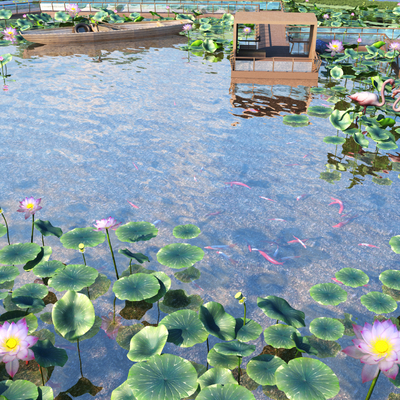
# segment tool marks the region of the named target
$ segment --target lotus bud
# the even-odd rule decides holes
[[[85,248],[83,247],[85,247],[83,243],[80,243],[78,246],[80,252],[83,253],[85,252]]]
[[[243,298],[239,300],[240,305],[241,304],[244,304],[246,300],[246,297],[243,297]]]
[[[3,212],[3,210],[0,206],[0,214],[4,213]]]
[[[234,297],[239,301],[242,299],[243,299],[243,297],[242,292],[237,292]]]

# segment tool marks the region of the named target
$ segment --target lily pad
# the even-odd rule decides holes
[[[199,385],[200,383],[201,390],[209,386],[219,384],[223,385],[232,384],[237,384],[230,370],[225,368],[217,367],[218,368],[213,368],[204,373],[198,380]]]
[[[176,226],[173,230],[173,234],[176,238],[187,239],[191,239],[196,237],[200,235],[201,231],[196,225],[190,224],[185,224],[187,225],[182,225]]]
[[[100,231],[94,231],[92,227],[85,228],[76,228],[62,235],[60,239],[61,242],[65,248],[70,249],[79,250],[79,244],[84,244],[85,248],[90,247],[95,247],[100,244],[104,242],[105,238],[105,234]]]
[[[229,384],[221,385],[217,384],[204,388],[199,394],[195,400],[211,400],[209,399],[218,400],[255,400],[254,396],[249,390],[242,386],[235,384]]]
[[[391,140],[386,140],[388,141],[379,142],[378,141],[377,146],[379,149],[386,150],[393,150],[398,148],[398,146],[395,142]]]
[[[0,266],[0,284],[1,284],[8,281],[12,281],[19,275],[19,271],[17,267],[8,265],[9,266]]]
[[[6,10],[4,9],[0,11],[0,20],[5,20],[10,19],[12,15],[12,11],[10,10]]]
[[[224,355],[217,352],[213,349],[215,348],[211,349],[207,355],[207,360],[210,365],[215,367],[219,367],[231,369],[235,368],[238,364],[238,360],[237,356],[232,355],[230,356]]]
[[[37,329],[38,325],[37,317],[34,314],[30,313],[27,316],[25,311],[19,310],[15,310],[17,311],[9,311],[5,313],[3,313],[0,317],[0,324],[2,324],[6,321],[7,321],[11,324],[13,322],[17,323],[21,319],[25,318],[28,328],[28,334],[31,334]]]
[[[345,328],[343,324],[336,319],[331,318],[327,318],[321,317],[323,318],[317,318],[313,320],[310,324],[310,332],[320,339],[332,341],[335,341],[339,339],[343,336]]]
[[[33,346],[31,348],[35,356],[35,360],[39,365],[43,367],[58,366],[63,367],[68,359],[66,350],[60,348],[54,347],[50,340],[40,340]]]
[[[145,262],[150,262],[150,259],[146,256],[141,253],[133,253],[127,249],[120,249],[119,248],[118,253],[122,254],[127,257],[131,259],[134,259],[141,264]]]
[[[362,271],[360,269],[350,268],[343,268],[335,274],[336,279],[337,279],[344,284],[344,285],[349,286],[354,288],[366,285],[369,281],[369,277]]]
[[[335,79],[340,79],[343,75],[343,69],[337,66],[336,66],[330,70],[330,75]]]
[[[28,283],[30,284],[26,284],[19,288],[13,291],[12,296],[12,297],[25,296],[41,299],[42,299],[48,294],[48,290],[46,286],[40,284],[32,283]]]
[[[70,290],[79,291],[85,287],[91,286],[95,281],[98,275],[97,270],[91,267],[85,265],[75,264],[73,265],[68,265],[64,268],[58,270],[52,278],[50,278],[48,284],[56,290],[61,292],[66,290]]]
[[[352,120],[349,114],[344,111],[336,110],[334,110],[331,115],[330,117],[330,121],[333,126],[337,129],[341,130],[345,130],[351,125],[352,121]]]
[[[52,248],[49,246],[43,246],[38,254],[34,259],[26,263],[23,268],[24,270],[28,271],[32,270],[35,266],[42,262],[48,261],[52,253]]]
[[[96,335],[100,330],[102,323],[102,318],[98,316],[95,316],[95,320],[94,323],[90,329],[84,334],[78,338],[80,343],[84,340],[89,339],[90,339]],[[67,339],[69,342],[73,343],[77,343],[77,339]],[[55,331],[58,335],[62,336],[59,331],[55,327]]]
[[[152,275],[156,277],[160,286],[158,293],[154,296],[150,298],[145,299],[145,301],[149,303],[153,303],[159,300],[163,297],[164,297],[168,290],[170,289],[171,285],[171,279],[163,272],[159,271],[157,272],[152,272],[151,276]]]
[[[378,292],[371,292],[367,294],[362,296],[361,296],[360,300],[363,305],[370,311],[376,314],[384,314],[394,312],[397,308],[397,303],[388,295]]]
[[[251,355],[255,351],[256,347],[255,345],[251,345],[246,343],[244,343],[237,341],[229,341],[231,342],[219,343],[215,344],[214,349],[217,352],[223,355],[228,356],[233,355],[239,357],[246,357]]]
[[[93,284],[89,286],[89,290],[90,300],[92,301],[103,295],[108,291],[111,284],[111,280],[107,278],[107,276],[99,273],[95,280]],[[87,288],[84,288],[79,292],[85,295],[87,295]]]
[[[265,355],[260,355],[251,359],[247,365],[246,370],[247,374],[255,381],[261,385],[275,385],[276,383],[275,373],[277,369],[286,363],[280,358],[275,356],[264,354]]]
[[[5,225],[1,224],[0,225],[0,237],[4,236],[7,233],[7,229]]]
[[[8,380],[4,380],[6,381],[1,381],[0,386],[0,393],[4,399],[9,400],[37,400],[38,396],[38,389],[36,385],[26,380],[18,380],[14,381]]]
[[[177,269],[189,267],[193,265],[197,262],[202,260],[204,256],[204,251],[200,248],[196,246],[192,246],[188,244],[182,243],[174,243],[166,246],[159,250],[157,254],[157,259],[160,264],[165,265],[171,268]]]
[[[373,140],[377,141],[381,141],[385,140],[389,138],[388,132],[384,129],[379,128],[374,126],[367,126],[367,128],[366,129],[369,134]]]
[[[283,118],[283,123],[286,125],[294,127],[299,127],[308,126],[309,124],[309,118],[305,115],[285,115]]]
[[[69,14],[61,11],[57,12],[56,11],[54,18],[56,21],[65,22],[69,21],[71,18]]]
[[[40,312],[45,306],[44,301],[41,299],[35,298],[28,296],[15,296],[11,298],[11,300],[19,309],[31,309],[32,312]]]
[[[149,274],[137,273],[139,274],[131,275],[128,277],[122,278],[115,282],[113,287],[113,291],[116,295],[118,299],[122,300],[137,301],[147,299],[154,296],[158,293],[160,289],[160,285],[158,279],[154,276]]]
[[[391,289],[400,290],[400,271],[396,270],[386,270],[380,274],[379,279],[385,286]]]
[[[336,136],[328,136],[324,138],[323,141],[328,144],[340,145],[346,142],[345,138]]]
[[[203,303],[202,299],[199,295],[195,295],[187,296],[186,292],[182,288],[177,290],[169,290],[164,297],[163,301],[160,304],[160,310],[167,314],[169,314],[179,310],[187,309],[195,311],[198,311]]]
[[[305,314],[301,311],[297,310],[291,307],[287,301],[281,298],[274,296],[268,296],[264,298],[258,297],[257,300],[257,304],[266,315],[270,318],[285,322],[285,323],[294,327],[295,328],[305,327],[305,320],[304,322]]]
[[[391,246],[392,252],[393,250],[396,254],[400,254],[400,235],[399,235],[392,237],[389,242],[389,245]]]
[[[118,330],[116,341],[119,345],[121,347],[126,350],[130,350],[130,342],[134,335],[141,331],[145,327],[141,324],[132,324],[134,325],[126,326],[121,326]]]
[[[34,243],[20,243],[16,244],[5,246],[0,251],[0,264],[16,265],[25,264],[29,261],[35,259],[38,254],[41,250],[40,246]]]
[[[318,284],[313,286],[310,290],[310,294],[313,299],[320,304],[325,305],[337,305],[347,300],[347,292],[341,288],[337,285],[332,283],[324,283]]]
[[[111,396],[111,400],[136,400],[136,399],[127,381],[126,381],[122,383],[122,384],[112,391]]]
[[[311,87],[310,90],[311,93],[321,94],[326,92],[326,89],[321,87]]]
[[[55,236],[59,238],[61,237],[63,233],[61,228],[55,227],[48,221],[43,221],[39,219],[34,222],[35,228],[44,236]]]
[[[181,271],[177,272],[174,274],[175,278],[181,281],[182,282],[187,283],[191,282],[200,278],[201,274],[199,270],[193,266]]]
[[[362,147],[364,148],[368,148],[369,144],[369,142],[364,136],[361,132],[358,132],[353,135],[354,141]]]
[[[244,318],[236,318],[236,325],[235,327],[236,339],[242,342],[247,342],[252,340],[256,340],[262,332],[262,327],[256,322],[250,319],[246,319],[246,324],[244,325]]]
[[[296,346],[292,338],[292,334],[295,333],[300,334],[300,332],[292,326],[280,324],[276,324],[269,327],[265,329],[264,334],[264,338],[266,343],[276,348],[281,348],[290,349]]]
[[[318,358],[336,357],[337,354],[341,351],[341,347],[337,342],[324,340],[318,338],[313,335],[308,337],[308,340],[311,346],[316,350],[318,354]],[[351,336],[355,335],[354,334],[354,330],[353,333]]]
[[[124,319],[129,320],[135,319],[136,320],[141,320],[146,313],[148,311],[153,307],[153,303],[149,303],[144,300],[140,301],[136,301],[132,302],[127,300],[125,302],[125,306],[119,313]]]
[[[158,230],[154,225],[148,222],[130,222],[121,226],[115,231],[116,235],[120,241],[125,242],[133,243],[141,241],[147,241],[157,236]]]
[[[33,268],[32,271],[35,275],[41,278],[51,277],[55,274],[57,270],[65,268],[65,265],[60,261],[54,260],[50,260],[52,261],[45,261],[40,263]]]
[[[311,116],[322,118],[327,118],[332,112],[332,108],[328,107],[318,106],[312,106],[308,108],[307,113],[310,117]]]

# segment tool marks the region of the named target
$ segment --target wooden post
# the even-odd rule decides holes
[[[314,59],[316,51],[316,45],[317,29],[317,25],[311,25],[310,28],[310,32],[311,40],[309,43],[309,49],[308,58]]]

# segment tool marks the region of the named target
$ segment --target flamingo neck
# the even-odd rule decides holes
[[[400,112],[400,107],[398,108],[396,108],[397,104],[397,102],[398,104],[400,100],[400,96],[394,103],[392,107],[395,112]]]
[[[394,82],[393,79],[387,79],[382,85],[381,92],[382,101],[375,106],[380,107],[384,105],[386,100],[385,97],[384,93],[385,89],[385,86],[390,83],[391,84],[393,85]]]

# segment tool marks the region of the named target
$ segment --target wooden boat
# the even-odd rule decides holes
[[[117,24],[98,24],[99,32],[93,25],[93,32],[83,32],[75,33],[73,27],[46,29],[29,30],[21,32],[22,37],[30,42],[35,43],[55,45],[88,44],[99,42],[112,41],[119,40],[123,41],[140,39],[144,39],[150,37],[165,36],[180,33],[184,24],[192,24],[191,20],[163,20],[161,21],[150,21],[132,22]]]

